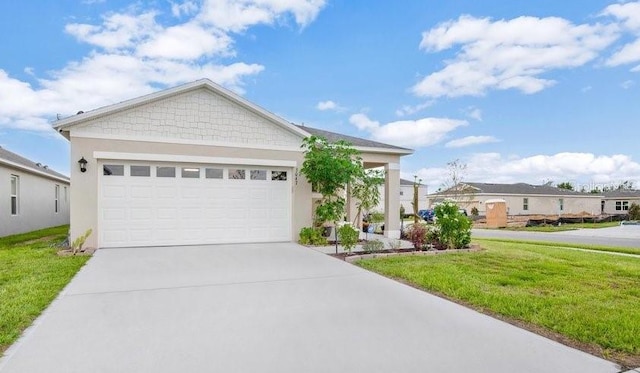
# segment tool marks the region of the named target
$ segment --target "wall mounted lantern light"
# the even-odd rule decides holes
[[[86,173],[86,166],[88,162],[83,156],[78,162],[80,167],[80,171],[84,173],[85,171]]]

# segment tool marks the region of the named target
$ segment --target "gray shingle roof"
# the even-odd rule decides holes
[[[611,191],[601,193],[607,198],[640,198],[640,190],[614,190],[616,191]]]
[[[0,161],[2,160],[10,162],[28,168],[50,175],[55,177],[64,179],[68,181],[69,179],[68,177],[53,170],[45,166],[46,165],[36,163],[15,153],[9,151],[1,147],[0,148]]]
[[[330,142],[335,142],[341,140],[347,141],[356,147],[367,147],[385,149],[399,150],[403,151],[412,152],[411,149],[404,148],[392,145],[382,143],[352,136],[345,135],[328,131],[301,125],[295,125],[299,128],[313,135],[320,136],[326,138]]]
[[[535,195],[585,196],[597,196],[597,195],[568,190],[546,185],[533,185],[524,183],[506,184],[484,183],[468,182],[464,182],[464,184],[476,189],[476,193],[497,194]],[[439,193],[442,194],[446,194],[446,191]]]

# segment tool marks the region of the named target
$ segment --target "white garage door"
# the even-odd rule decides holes
[[[99,235],[101,247],[159,246],[243,242],[274,242],[291,240],[291,168],[188,164],[175,164],[140,162],[104,161],[100,163],[103,170],[99,180]]]

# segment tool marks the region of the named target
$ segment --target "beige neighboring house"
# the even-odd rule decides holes
[[[297,241],[300,229],[312,224],[313,189],[300,172],[303,160],[302,140],[313,134],[325,136],[331,141],[342,139],[349,141],[360,151],[366,168],[382,167],[386,172],[386,211],[398,211],[400,186],[399,167],[401,156],[411,154],[412,150],[293,124],[205,79],[83,113],[57,121],[54,126],[71,144],[71,179],[75,185],[71,204],[71,239],[91,228],[94,232],[87,241],[87,247],[123,247],[258,242]],[[385,235],[399,238],[400,223],[398,214],[387,214]],[[351,202],[347,217],[352,221],[356,212]],[[86,172],[81,172],[77,162],[86,159]]]
[[[615,191],[603,192],[602,205],[602,212],[606,214],[628,214],[630,206],[634,203],[640,206],[640,190],[617,190]]]
[[[400,178],[400,189],[399,194],[400,202],[400,206],[403,206],[405,210],[405,214],[413,214],[414,181]],[[427,202],[428,200],[428,188],[426,184],[420,184],[418,187],[418,209],[420,210],[428,208]],[[380,189],[381,196],[380,203],[372,211],[385,211],[384,207],[385,203],[385,189],[383,185]]]
[[[486,215],[486,209],[485,204],[487,200],[501,199],[506,201],[508,215],[557,215],[586,213],[596,215],[601,214],[601,195],[577,192],[546,185],[534,185],[522,183],[508,184],[465,182],[445,191],[429,195],[429,205],[433,206],[445,199],[457,200],[460,207],[466,209],[469,214],[475,206],[478,210],[480,216]]]
[[[33,162],[21,156],[0,147],[0,195],[4,196],[0,200],[0,237],[56,226],[69,224],[70,183],[69,178],[48,168],[48,166]]]

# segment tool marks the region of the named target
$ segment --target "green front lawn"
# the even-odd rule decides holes
[[[381,274],[406,281],[418,287],[461,302],[479,310],[503,316],[510,320],[522,322],[531,329],[556,338],[556,333],[567,337],[580,347],[588,346],[589,350],[627,365],[640,364],[640,258],[573,251],[551,246],[504,242],[483,241],[481,246],[487,250],[474,253],[454,253],[447,255],[394,257],[358,261],[357,265]]]
[[[59,257],[56,253],[57,249],[51,245],[61,242],[65,239],[69,226],[62,226],[28,233],[0,238],[0,354],[5,351],[51,302],[90,257],[84,256]]]

